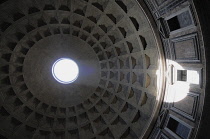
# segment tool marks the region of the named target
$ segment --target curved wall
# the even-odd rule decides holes
[[[210,3],[206,1],[190,0],[143,0],[124,1],[70,0],[55,1],[44,0],[26,1],[2,0],[0,4],[0,103],[0,138],[7,139],[13,138],[38,139],[50,138],[54,139],[73,138],[140,138],[163,139],[187,139],[200,138],[204,139],[210,136],[208,132],[209,110],[208,80],[209,74],[208,51],[209,39],[208,10]],[[51,67],[50,63],[63,56],[75,59],[81,64],[83,72],[75,83],[69,86],[61,85],[52,79],[48,71]]]
[[[200,122],[203,110],[204,101],[207,75],[206,77],[206,60],[205,53],[207,53],[207,47],[203,39],[203,35],[201,29],[200,18],[197,16],[201,13],[197,13],[195,6],[193,1],[179,0],[174,1],[154,0],[156,1],[149,0],[145,0],[145,2],[149,8],[156,22],[162,41],[165,53],[166,60],[167,76],[167,80],[164,100],[160,111],[158,120],[156,121],[156,125],[153,129],[153,133],[149,135],[151,139],[156,138],[160,139],[177,138],[182,138],[187,139],[196,138],[198,130],[200,126]],[[201,1],[198,3],[204,3]]]

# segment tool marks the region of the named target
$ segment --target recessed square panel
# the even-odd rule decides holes
[[[200,62],[199,45],[198,46],[197,34],[190,34],[192,35],[182,36],[171,40],[171,52],[173,56],[173,59],[179,62]]]

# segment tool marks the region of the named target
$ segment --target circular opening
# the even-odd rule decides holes
[[[61,58],[59,59],[53,64],[52,69],[52,73],[54,78],[59,82],[63,84],[68,84],[74,82],[77,78],[79,73],[79,69],[76,63],[72,60],[68,58]]]

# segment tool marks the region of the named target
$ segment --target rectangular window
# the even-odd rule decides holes
[[[182,13],[175,16],[167,20],[168,25],[171,32],[177,30],[188,26],[193,24],[193,22],[189,11],[184,11],[186,12],[182,12]]]
[[[188,139],[188,137],[190,133],[190,131],[191,129],[183,124],[174,119],[175,118],[170,117],[168,122],[167,127],[169,129],[177,135],[183,139]]]
[[[187,81],[187,70],[177,70],[177,81]]]

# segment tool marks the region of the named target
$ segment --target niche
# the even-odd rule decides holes
[[[180,11],[182,12],[180,12],[175,14],[169,17],[166,18],[168,19],[166,19],[170,32],[176,31],[187,27],[193,26],[194,24],[191,12],[189,8],[186,9]]]
[[[187,70],[177,70],[177,81],[185,81],[186,83],[187,79]]]
[[[192,128],[188,125],[180,120],[170,115],[169,118],[168,122],[166,126],[166,130],[172,134],[173,136],[177,136],[183,139],[189,139],[190,133]]]

